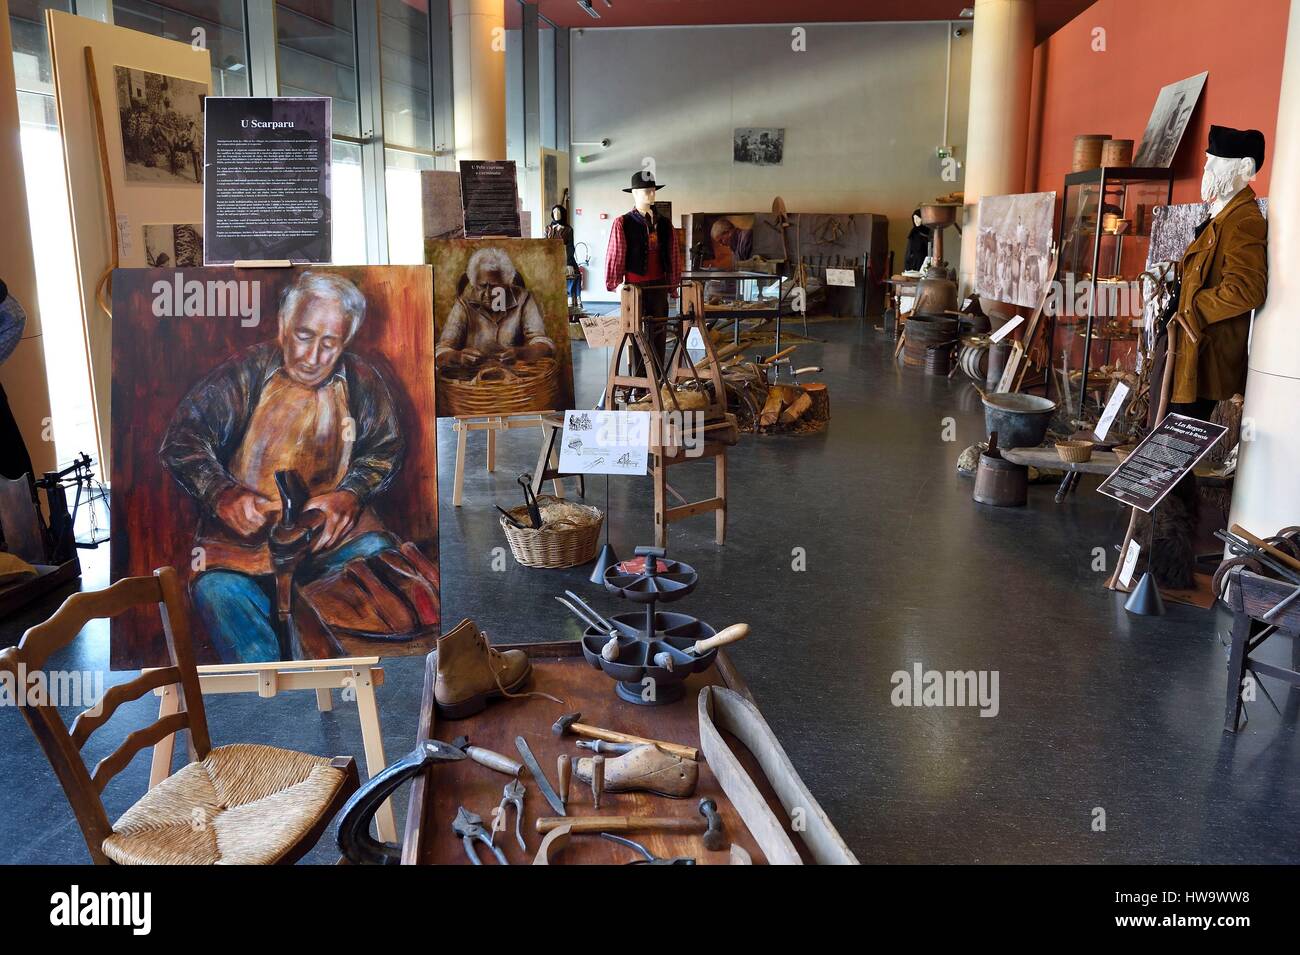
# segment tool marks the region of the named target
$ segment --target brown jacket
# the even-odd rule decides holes
[[[1179,312],[1200,337],[1193,345],[1184,333],[1178,336],[1170,401],[1177,403],[1192,402],[1199,398],[1222,400],[1244,391],[1247,368],[1247,347],[1251,311],[1263,304],[1267,286],[1267,225],[1257,205],[1254,191],[1247,186],[1224,207],[1190,245],[1183,259]]]

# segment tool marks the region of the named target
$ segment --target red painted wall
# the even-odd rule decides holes
[[[1064,175],[1070,170],[1075,134],[1102,133],[1139,142],[1160,87],[1203,71],[1210,73],[1175,160],[1174,203],[1198,201],[1205,146],[1210,124],[1260,129],[1266,136],[1266,160],[1253,186],[1258,195],[1267,197],[1290,0],[1100,0],[1041,45],[1038,53],[1045,58],[1041,89],[1035,90],[1042,109],[1037,168],[1029,170],[1027,191],[1062,191]],[[1096,27],[1105,28],[1106,52],[1093,52],[1093,32]]]

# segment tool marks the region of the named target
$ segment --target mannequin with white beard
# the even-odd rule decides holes
[[[1245,390],[1250,314],[1263,303],[1267,286],[1267,227],[1250,184],[1264,161],[1264,136],[1258,131],[1211,126],[1201,189],[1202,199],[1209,204],[1210,218],[1200,225],[1183,258],[1178,308],[1174,317],[1178,330],[1169,399],[1171,410],[1207,419],[1215,404]]]

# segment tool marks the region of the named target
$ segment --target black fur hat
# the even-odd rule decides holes
[[[1222,126],[1212,125],[1208,137],[1207,153],[1220,158],[1252,158],[1255,163],[1255,171],[1260,172],[1265,156],[1265,139],[1262,132],[1254,129],[1242,130]]]

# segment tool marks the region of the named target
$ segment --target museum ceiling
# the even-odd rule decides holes
[[[974,0],[797,0],[590,0],[600,19],[592,18],[576,0],[537,0],[543,16],[560,26],[577,28],[602,27],[784,23],[911,21],[958,19],[963,8],[974,6]],[[1037,0],[1036,34],[1039,43],[1093,4],[1095,0]],[[507,3],[507,18],[511,25],[518,25],[517,5]]]

